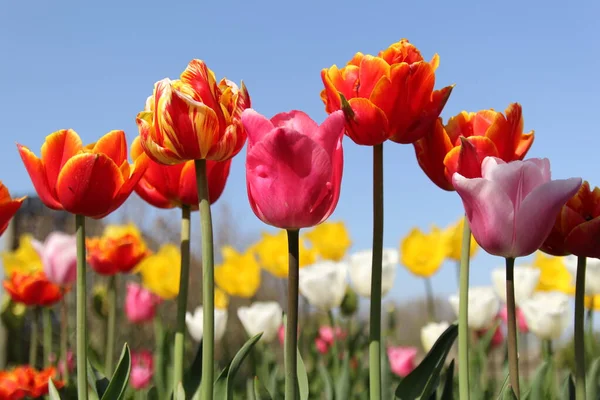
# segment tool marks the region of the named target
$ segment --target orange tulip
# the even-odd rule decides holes
[[[136,193],[144,200],[155,207],[167,209],[184,205],[189,206],[191,210],[198,210],[198,199],[196,177],[194,161],[190,161],[170,166],[151,161],[144,175],[135,188]],[[231,159],[224,161],[215,161],[207,160],[206,164],[207,172],[209,197],[211,205],[217,201],[223,192],[230,171]],[[132,157],[135,158],[143,152],[139,135],[134,141],[131,148]]]
[[[15,214],[21,206],[23,201],[24,201],[25,197],[20,198],[16,199],[11,198],[8,190],[0,180],[0,236],[6,230],[8,226],[10,221]]]
[[[231,81],[223,78],[217,85],[214,73],[200,59],[191,61],[178,80],[163,79],[155,84],[153,95],[148,100],[144,111],[138,114],[136,119],[140,133],[142,146],[147,154],[155,161],[162,164],[172,165],[190,160],[203,159],[222,161],[229,159],[240,151],[246,141],[246,134],[241,124],[240,118],[242,111],[250,106],[250,97],[242,81],[240,89]]]
[[[23,366],[19,366],[10,371],[0,372],[0,400],[8,399],[15,400],[26,398],[38,398],[48,394],[48,382],[51,378],[57,390],[64,386],[64,382],[54,379],[58,373],[54,367],[50,367],[40,371],[35,370],[33,367],[27,365]]]
[[[564,256],[570,254],[587,257],[600,258],[600,188],[595,187],[592,191],[588,182],[585,180],[579,191],[562,208],[560,213],[550,234],[540,249],[546,253],[557,256]]]
[[[10,279],[4,281],[3,285],[13,301],[21,303],[30,306],[46,306],[54,304],[62,298],[63,293],[63,289],[59,286],[49,281],[43,271],[39,271],[31,273],[27,273],[15,271],[11,274]]]
[[[128,273],[144,258],[150,254],[143,240],[139,231],[132,225],[119,226],[109,225],[105,230],[103,237],[90,238],[86,240],[87,254],[87,261],[92,268],[98,273],[104,275],[113,275],[117,273]]]
[[[320,94],[329,114],[342,108],[346,116],[346,133],[357,145],[379,145],[388,139],[400,143],[412,143],[424,135],[440,114],[452,90],[453,86],[434,91],[435,71],[440,63],[437,53],[430,62],[424,61],[419,50],[404,38],[375,56],[358,53],[341,69],[334,65],[328,69],[323,69],[321,75],[325,88]]]
[[[507,108],[504,115],[491,109],[468,113],[464,111],[449,119],[448,123],[444,126],[440,117],[425,136],[413,144],[419,165],[431,180],[442,189],[450,191],[454,190],[452,183],[452,176],[456,171],[468,178],[481,177],[481,163],[485,157],[492,156],[500,158],[506,162],[523,159],[533,143],[535,132],[523,133],[523,124],[522,109],[519,103],[512,103]]]
[[[110,131],[97,142],[84,147],[80,138],[76,132],[70,129],[55,132],[47,137],[41,149],[41,158],[39,158],[25,146],[18,145],[19,152],[36,190],[42,202],[51,209],[67,211],[71,213],[99,219],[116,210],[129,196],[147,168],[149,160],[144,154],[137,158],[132,166],[128,163],[126,139],[124,131]]]

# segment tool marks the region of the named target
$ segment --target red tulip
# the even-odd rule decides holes
[[[9,279],[4,281],[3,285],[13,301],[21,303],[30,306],[46,306],[51,305],[59,301],[63,295],[63,289],[59,286],[49,281],[43,271],[33,272],[34,273],[13,272]]]
[[[16,199],[11,198],[8,190],[0,180],[0,236],[6,230],[8,226],[10,221],[15,214],[21,206],[23,201],[24,201],[25,197],[20,198]]]

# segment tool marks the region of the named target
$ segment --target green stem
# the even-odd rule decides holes
[[[38,319],[39,315],[39,311],[36,307],[33,311],[33,315],[31,321],[30,343],[29,354],[29,365],[35,368],[37,362],[38,336],[39,326]]]
[[[165,369],[165,363],[163,350],[165,335],[158,311],[157,312],[153,320],[155,341],[155,352],[154,356],[155,360],[155,365],[153,377],[158,394],[159,399],[165,398],[165,377],[164,373]]]
[[[550,340],[543,340],[542,345],[542,351],[544,358],[544,360],[548,361],[552,360],[553,354],[552,341]]]
[[[174,348],[173,383],[173,387],[176,388],[183,378],[184,356],[185,350],[185,336],[186,328],[185,317],[187,305],[189,281],[190,257],[190,207],[183,204],[182,209],[180,246],[181,256],[181,263],[179,291],[177,299],[177,316]],[[205,315],[207,314],[205,306]],[[203,370],[203,376],[205,371]]]
[[[331,355],[332,355],[334,375],[337,377],[339,373],[339,351],[337,335],[336,328],[336,323],[335,318],[331,310],[328,311],[328,316],[333,334],[333,338],[332,351]]]
[[[87,345],[86,300],[86,260],[85,227],[85,217],[82,215],[75,215],[76,232],[77,254],[77,273],[76,296],[76,315],[77,367],[77,388],[79,400],[88,400],[87,375]]]
[[[51,362],[52,352],[52,333],[51,310],[47,306],[42,309],[43,336],[44,362],[44,366],[50,366]]]
[[[109,277],[107,292],[108,313],[107,320],[106,342],[105,355],[105,376],[111,377],[113,372],[113,361],[115,342],[116,315],[117,311],[117,277],[115,273]]]
[[[461,259],[459,269],[459,331],[458,335],[459,367],[459,395],[460,400],[467,400],[470,398],[469,375],[469,338],[468,315],[468,300],[469,278],[470,249],[471,239],[471,232],[469,223],[465,220],[463,231],[461,254]]]
[[[426,278],[424,279],[427,301],[428,316],[430,321],[434,321],[436,320],[435,313],[435,302],[432,285],[431,280],[430,278]]]
[[[208,181],[206,169],[206,160],[195,160],[195,168],[198,188],[199,208],[201,220],[202,257],[203,283],[203,339],[202,344],[203,348],[202,361],[202,388],[203,400],[213,400],[214,366],[214,258],[212,221],[208,189]]]
[[[287,230],[288,244],[288,300],[287,321],[285,333],[284,355],[285,373],[285,400],[295,400],[297,397],[298,389],[297,384],[298,380],[297,375],[297,353],[298,319],[299,279],[299,230]]]
[[[516,318],[516,307],[514,289],[514,258],[506,258],[506,289],[507,321],[507,346],[509,362],[509,378],[510,384],[516,396],[517,400],[520,398],[519,367]]]
[[[595,309],[595,296],[591,294],[590,298],[590,302],[586,317],[586,323],[588,327],[588,331],[593,334],[593,320]]]
[[[68,307],[67,303],[66,298],[67,293],[65,292],[61,301],[61,318],[60,327],[61,331],[60,336],[60,359],[64,366],[62,378],[68,385],[69,379],[69,372],[67,356],[68,350]]]
[[[575,301],[574,337],[575,343],[575,380],[576,396],[577,400],[586,400],[585,373],[586,375],[585,360],[584,329],[584,308],[585,286],[586,264],[586,257],[578,256],[576,278]]]

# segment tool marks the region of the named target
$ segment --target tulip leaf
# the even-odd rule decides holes
[[[300,400],[308,400],[309,396],[309,386],[308,377],[305,365],[300,353],[297,348],[297,375],[299,392],[300,396]]]
[[[121,400],[124,396],[129,379],[131,368],[131,357],[129,348],[127,344],[124,344],[122,352],[119,361],[108,386],[101,399],[104,400]]]
[[[325,396],[325,400],[334,400],[333,383],[329,372],[323,363],[319,362],[318,366],[318,370],[320,375],[323,382],[324,388],[323,388]]]
[[[575,386],[572,374],[568,374],[570,375],[566,378],[563,386],[562,395],[561,399],[570,400],[575,400],[576,398],[575,390]]]
[[[439,383],[441,372],[448,354],[454,343],[458,334],[458,328],[457,324],[452,324],[442,333],[429,352],[418,366],[402,380],[396,389],[395,394],[398,399],[405,400],[421,400],[428,399],[436,389]]]
[[[88,400],[100,400],[100,398],[104,393],[109,383],[108,379],[103,376],[94,368],[88,359],[87,366],[87,372],[88,394]]]
[[[49,379],[48,382],[48,391],[49,399],[52,400],[61,400],[61,398],[57,389],[56,388],[52,379]]]
[[[510,385],[508,385],[505,389],[503,395],[503,400],[518,400],[515,393]]]
[[[271,400],[273,399],[271,394],[266,388],[260,381],[258,377],[255,376],[254,381],[254,394],[255,400]]]
[[[159,400],[159,396],[157,387],[155,386],[154,386],[150,388],[147,394],[147,400]]]
[[[155,318],[154,326],[155,330],[155,340],[156,344],[155,363],[154,373],[153,377],[155,384],[157,395],[162,398],[166,397],[168,382],[171,382],[168,378],[168,361],[170,357],[171,345],[168,332],[164,328],[159,319]]]
[[[335,399],[346,399],[350,398],[350,381],[349,360],[347,355],[346,355],[341,365],[341,368],[337,380],[335,390]],[[388,390],[388,386],[383,386],[384,390]]]
[[[500,389],[499,393],[497,397],[497,400],[501,400],[502,399],[507,388],[508,387],[509,377],[507,374]]]
[[[179,382],[175,391],[173,400],[186,400],[186,393],[183,387],[183,386],[182,382]]]
[[[548,386],[548,380],[552,378],[553,369],[553,365],[552,361],[544,361],[537,369],[533,378],[530,389],[523,397],[524,399],[533,400],[544,400],[550,398],[550,395],[547,390]]]
[[[262,336],[262,332],[251,338],[243,345],[226,368],[220,373],[214,384],[214,398],[221,400],[233,400],[233,380],[240,368],[242,363],[249,354],[252,349]]]
[[[390,382],[392,377],[392,373],[391,371],[389,358],[386,351],[380,351],[381,361],[381,373],[382,395],[382,400],[388,400],[393,398],[392,386]]]
[[[192,363],[189,368],[185,372],[183,378],[183,388],[186,393],[193,395],[198,389],[200,385],[201,380],[202,368],[202,342],[200,342],[199,346],[194,359]]]
[[[590,368],[588,372],[586,382],[587,386],[586,391],[587,393],[586,398],[591,400],[598,399],[598,385],[600,377],[600,358],[596,358],[591,364]]]
[[[440,400],[454,400],[454,375],[455,361],[453,358],[446,371],[446,375],[444,385],[443,391]]]

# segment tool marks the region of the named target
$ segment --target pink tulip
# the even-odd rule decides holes
[[[330,114],[320,126],[301,110],[278,114],[269,120],[252,109],[247,109],[242,114],[242,122],[248,134],[248,145],[246,163],[246,173],[247,189],[250,205],[257,217],[267,224],[286,229],[297,229],[314,226],[326,220],[333,212],[339,199],[343,165],[343,155],[342,142],[344,131],[344,116],[341,110]]]
[[[529,331],[525,316],[524,315],[522,311],[518,308],[516,310],[517,329],[522,333],[528,333]],[[506,325],[507,322],[508,315],[507,312],[507,308],[505,305],[500,311],[498,315]]]
[[[503,333],[500,325],[498,325],[495,330],[492,337],[490,342],[490,346],[491,348],[495,348],[502,344],[504,341],[504,335]],[[476,333],[477,337],[481,338],[482,337],[486,335],[488,333],[489,329],[484,329],[477,332]]]
[[[278,331],[278,339],[281,345],[283,346],[285,341],[285,329],[284,325],[281,325]]]
[[[138,389],[143,389],[149,385],[153,376],[153,356],[151,352],[146,350],[136,352],[132,350],[131,355],[131,362],[130,383],[133,388]]]
[[[128,281],[126,289],[125,310],[128,320],[133,323],[140,323],[147,322],[153,319],[155,315],[157,305],[161,302],[161,298],[138,284]]]
[[[319,337],[327,343],[328,345],[332,345],[335,339],[345,339],[346,335],[339,326],[335,328],[335,334],[333,329],[329,326],[321,326],[319,329]]]
[[[486,157],[482,164],[482,178],[466,178],[456,172],[453,176],[453,185],[462,199],[471,230],[478,244],[490,254],[510,258],[530,255],[539,248],[550,233],[562,206],[579,190],[582,182],[580,178],[574,178],[563,180],[551,180],[549,159],[532,159],[507,163],[496,157]]]
[[[408,375],[415,367],[415,359],[418,351],[416,347],[388,346],[387,351],[388,357],[390,364],[390,368],[393,373],[400,377],[404,377]]]
[[[320,354],[326,354],[329,350],[329,344],[321,338],[320,337],[316,337],[318,338],[315,338],[315,345]]]
[[[67,286],[73,283],[76,278],[76,268],[77,258],[76,239],[74,235],[69,235],[62,232],[51,232],[43,243],[32,238],[32,245],[42,260],[44,271],[49,280],[58,285]]]
[[[58,371],[61,376],[65,376],[65,365],[69,372],[73,372],[75,369],[75,355],[73,351],[69,349],[67,352],[66,358],[66,362],[65,364],[65,360],[60,360],[58,364]]]

